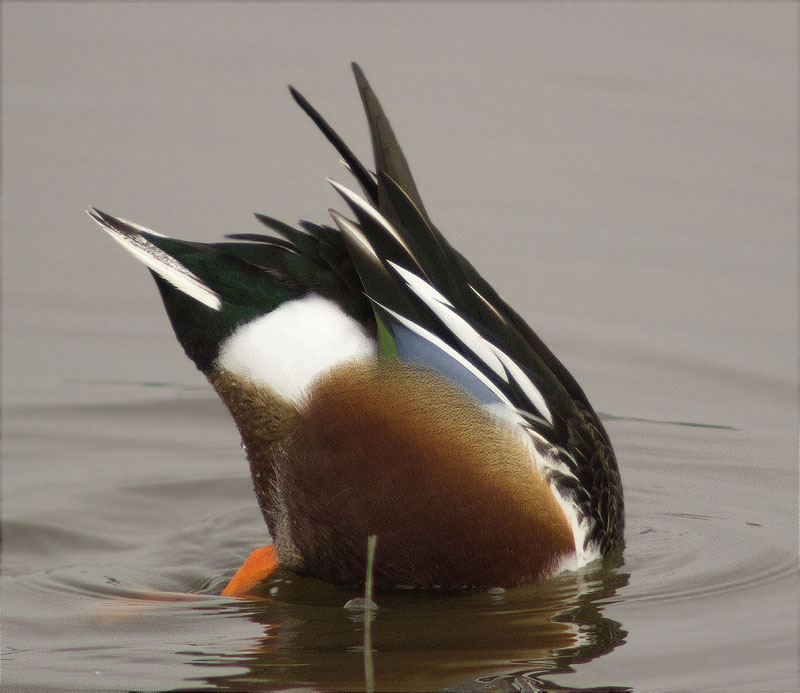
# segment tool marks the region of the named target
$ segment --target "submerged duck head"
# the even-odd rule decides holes
[[[333,226],[300,221],[298,229],[261,214],[256,217],[272,234],[237,234],[218,244],[176,240],[92,208],[89,215],[151,270],[178,340],[230,410],[246,449],[257,499],[274,544],[254,554],[224,592],[243,595],[278,564],[301,574],[344,585],[363,584],[368,535],[378,536],[373,578],[378,587],[410,586],[447,588],[513,586],[583,565],[622,546],[624,519],[621,481],[609,437],[576,380],[520,317],[438,231],[429,218],[388,120],[360,68],[352,65],[372,136],[376,174],[370,173],[306,99],[291,87],[292,96],[334,146],[361,189],[361,194],[330,180],[349,210],[349,217],[330,209]]]

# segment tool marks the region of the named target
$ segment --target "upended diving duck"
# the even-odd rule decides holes
[[[256,216],[274,235],[236,234],[217,244],[173,239],[92,208],[88,214],[151,271],[179,342],[231,412],[246,450],[256,496],[273,543],[254,552],[222,593],[242,597],[279,565],[300,574],[347,586],[364,584],[368,535],[378,536],[373,575],[375,587],[444,588],[514,586],[581,566],[622,547],[624,527],[623,496],[616,460],[608,435],[577,381],[523,320],[440,233],[429,218],[401,150],[381,106],[359,66],[352,65],[371,131],[376,173],[371,173],[302,95],[290,87],[292,96],[336,149],[361,189],[360,194],[330,179],[349,210],[349,216],[330,210],[334,226],[301,221],[297,229],[270,217]]]

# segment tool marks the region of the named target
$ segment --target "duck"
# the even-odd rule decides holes
[[[374,155],[374,171],[366,168],[330,125],[298,90],[289,87],[292,96],[337,152],[359,191],[328,178],[348,211],[329,210],[329,223],[298,222],[296,227],[260,213],[255,216],[269,233],[233,233],[220,242],[204,243],[169,237],[92,207],[86,212],[115,240],[150,270],[179,343],[227,407],[241,436],[258,504],[268,532],[268,544],[254,550],[223,590],[224,596],[248,596],[277,569],[343,586],[364,586],[368,538],[377,537],[371,579],[376,589],[420,589],[509,588],[577,569],[621,549],[624,543],[624,502],[619,470],[609,436],[577,381],[525,321],[445,238],[430,219],[392,127],[360,66],[352,64],[355,80],[367,118]]]

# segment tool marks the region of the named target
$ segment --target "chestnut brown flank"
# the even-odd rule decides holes
[[[423,587],[512,586],[547,574],[561,557],[575,551],[568,521],[543,478],[534,468],[520,437],[503,427],[462,391],[434,373],[395,360],[377,364],[350,364],[332,371],[317,382],[299,411],[283,400],[228,373],[215,373],[210,380],[233,414],[246,445],[259,504],[276,541],[279,562],[306,575],[345,585],[363,582],[367,535],[379,535],[374,577],[379,588],[403,584]]]

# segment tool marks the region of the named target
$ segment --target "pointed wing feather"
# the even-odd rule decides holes
[[[212,289],[193,272],[150,240],[161,236],[139,225],[106,214],[92,206],[86,213],[103,228],[130,253],[144,264],[153,272],[167,282],[206,306],[216,311],[222,310],[222,301],[218,292]]]
[[[410,171],[407,161],[399,145],[389,122],[379,102],[360,67],[355,63],[351,64],[366,113],[371,135],[378,178],[377,205],[382,214],[393,223],[403,223],[395,208],[380,177],[381,171],[391,176],[406,193],[427,220],[427,214]]]
[[[342,157],[349,170],[353,173],[367,195],[377,202],[378,196],[378,189],[374,179],[335,131],[330,126],[325,120],[297,90],[289,86],[290,93],[298,104],[317,126]]]

